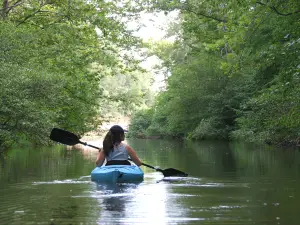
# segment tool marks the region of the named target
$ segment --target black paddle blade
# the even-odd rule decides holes
[[[186,173],[173,168],[167,168],[169,169],[160,170],[160,172],[162,172],[165,178],[166,177],[174,176],[179,177],[186,177],[189,175]]]
[[[68,145],[74,145],[80,143],[78,136],[70,132],[57,128],[53,128],[50,135],[50,139],[57,142]]]

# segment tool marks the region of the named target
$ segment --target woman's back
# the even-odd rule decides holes
[[[123,143],[122,144],[122,140],[123,142],[125,137],[123,128],[117,125],[115,125],[110,128],[103,141],[103,148],[99,153],[96,162],[97,166],[102,166],[106,158],[107,162],[105,165],[130,165],[130,162],[128,160],[129,156],[134,163],[139,166],[143,164],[142,163],[136,154],[136,153],[130,146]]]
[[[114,146],[114,147],[112,151],[111,150],[108,156],[106,156],[107,161],[116,160],[127,160],[129,156],[127,151],[126,148],[126,144],[122,143],[118,144],[120,145]]]

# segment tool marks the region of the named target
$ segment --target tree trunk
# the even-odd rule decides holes
[[[3,12],[1,12],[3,19],[6,17],[7,17],[7,13],[8,7],[9,5],[8,0],[3,0],[3,7],[1,11]]]

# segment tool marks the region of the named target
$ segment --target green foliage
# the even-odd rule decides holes
[[[151,99],[152,94],[149,90],[151,85],[150,75],[137,66],[139,62],[124,54],[138,48],[140,44],[139,40],[131,35],[125,26],[129,18],[134,19],[135,11],[129,2],[121,8],[118,1],[105,2],[96,0],[88,1],[79,0],[73,1],[63,0],[55,1],[26,1],[21,0],[14,4],[10,1],[1,8],[0,33],[0,80],[1,84],[0,103],[0,146],[7,146],[24,139],[39,143],[47,143],[51,128],[57,126],[71,131],[80,134],[93,130],[99,125],[107,113],[107,109],[118,111],[124,103],[127,115],[133,110],[148,103]],[[117,106],[117,110],[111,106]]]
[[[153,110],[151,109],[143,109],[145,110],[141,110],[135,114],[133,118],[134,118],[131,122],[129,129],[128,137],[144,137],[146,134],[147,136],[147,130],[149,127],[150,126],[153,114]]]
[[[170,100],[169,96],[167,92],[162,92],[157,96],[155,104],[153,107],[152,118],[148,120],[151,122],[148,126],[146,132],[150,135],[161,135],[165,136],[169,134],[169,130],[167,121],[168,115],[168,113],[165,107],[169,100]],[[136,117],[133,117],[133,121],[134,119]]]
[[[115,75],[111,74],[100,79],[100,85],[103,91],[102,93],[103,99],[99,102],[101,113],[105,119],[115,118],[123,116],[131,116],[132,113],[140,109],[142,109],[152,104],[153,100],[154,93],[151,89],[152,83],[152,79],[151,74],[143,72],[139,73],[136,70],[131,72],[125,72],[121,73],[119,72]]]
[[[198,126],[189,134],[188,138],[193,139],[217,139],[221,139],[225,137],[225,139],[227,134],[225,129],[217,129],[217,127],[220,127],[220,121],[218,121],[218,118],[214,118],[210,117],[211,118],[201,120]]]
[[[161,93],[154,106],[155,110],[150,128],[153,132],[167,135],[184,136],[194,139],[240,138],[250,141],[262,141],[270,143],[288,143],[299,144],[300,138],[299,127],[299,110],[300,106],[299,97],[299,39],[300,35],[299,26],[299,3],[295,0],[284,2],[276,0],[268,1],[223,1],[211,0],[209,1],[151,1],[147,6],[149,10],[156,11],[163,10],[167,13],[174,10],[179,10],[179,21],[172,30],[178,29],[177,40],[173,45],[161,43],[157,45],[152,44],[153,53],[157,54],[164,62],[163,66],[167,67],[172,75],[168,79],[167,90]]]
[[[245,106],[249,109],[244,111],[241,117],[237,119],[240,129],[234,132],[233,133],[233,137],[238,138],[250,139],[252,141],[266,141],[270,143],[274,143],[287,144],[291,142],[297,145],[300,132],[300,122],[299,118],[300,112],[299,92],[300,88],[299,77],[291,83],[287,82],[274,85],[269,88],[264,90],[259,96],[251,98]]]

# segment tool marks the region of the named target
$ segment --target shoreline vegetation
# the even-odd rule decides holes
[[[145,123],[145,121],[141,122],[141,117],[145,120],[141,112],[141,111],[134,115],[131,123],[129,126],[129,131],[127,136],[130,138],[145,139],[164,139],[191,140],[198,141],[205,140],[216,141],[220,140],[229,141],[242,141],[246,143],[259,144],[263,144],[276,146],[283,147],[293,147],[300,148],[300,137],[294,140],[279,140],[281,141],[273,140],[268,140],[261,138],[257,137],[252,133],[250,137],[244,138],[245,137],[237,138],[233,138],[231,135],[219,137],[218,134],[218,130],[216,133],[209,136],[207,132],[203,132],[201,136],[192,135],[191,133],[184,133],[174,134],[170,132],[158,131],[153,131],[151,120]]]
[[[218,0],[200,1],[126,1],[121,8],[118,0],[105,1],[91,0],[30,1],[20,0],[15,3],[11,1],[3,0],[0,9],[0,82],[1,86],[0,99],[0,153],[14,145],[29,142],[35,145],[50,145],[49,134],[53,127],[58,127],[82,136],[98,129],[101,124],[121,116],[131,117],[128,136],[153,139],[160,138],[172,138],[198,140],[241,140],[247,142],[300,147],[300,22],[299,0],[281,1],[271,0],[266,3],[247,0],[238,2],[233,0],[223,2]],[[133,34],[142,27],[141,16],[144,12],[154,14],[159,13],[167,14],[176,12],[179,16],[168,23],[166,39],[157,41],[151,40],[145,41]],[[142,67],[142,63],[152,56],[158,57],[162,62],[150,71]],[[153,88],[154,74],[160,74],[164,79],[165,84],[157,94]],[[127,27],[129,23],[137,23],[136,29]]]
[[[300,19],[299,1],[293,0],[287,2],[269,1],[265,4],[260,2],[250,1],[237,2],[228,0],[224,4],[217,0],[208,1],[193,1],[161,2],[154,6],[158,10],[163,10],[167,13],[178,9],[178,20],[170,25],[169,33],[175,36],[175,42],[154,42],[149,44],[151,51],[162,59],[162,68],[167,68],[165,89],[160,92],[156,98],[153,106],[138,112],[133,116],[130,128],[131,136],[154,136],[158,135],[199,140],[211,139],[238,140],[255,143],[265,143],[270,145],[295,146],[300,146],[300,34],[299,23]]]

